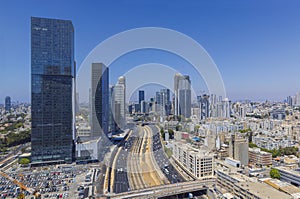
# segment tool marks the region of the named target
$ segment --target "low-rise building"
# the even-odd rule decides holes
[[[187,144],[179,142],[175,142],[174,144],[173,153],[174,158],[184,167],[185,167],[187,171],[197,178],[213,177],[213,171],[214,159],[213,154],[211,154],[207,151],[193,148],[193,147]]]
[[[249,148],[249,162],[253,164],[260,165],[260,166],[271,165],[272,163],[272,154],[267,152],[261,151],[260,148]]]
[[[275,167],[278,171],[279,169],[280,175],[280,180],[285,181],[297,186],[300,186],[300,168],[293,169],[291,168],[280,166],[282,167]]]
[[[292,197],[269,186],[261,182],[258,182],[257,180],[235,172],[231,172],[230,170],[226,169],[218,169],[217,171],[216,169],[217,181],[217,186],[222,188],[229,192],[235,196],[235,198],[248,199],[248,198],[259,199],[274,198],[287,199],[292,198]]]

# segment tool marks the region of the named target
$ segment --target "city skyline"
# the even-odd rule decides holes
[[[76,11],[90,13],[99,6],[107,8],[113,8],[117,11],[113,14],[104,12],[97,16],[93,14],[79,15],[74,11],[63,12],[68,4],[63,2],[59,10],[51,4],[38,4],[32,1],[25,2],[18,2],[20,6],[16,7],[11,3],[5,3],[2,8],[0,23],[6,31],[1,31],[0,38],[3,44],[0,48],[3,53],[0,56],[1,63],[0,98],[3,99],[7,96],[11,96],[12,101],[30,102],[30,32],[28,26],[31,16],[41,16],[49,18],[59,18],[72,20],[78,30],[75,36],[75,58],[78,68],[86,55],[99,43],[112,35],[127,29],[150,26],[154,26],[170,28],[188,35],[201,44],[205,48],[217,65],[223,78],[228,97],[232,100],[244,99],[257,100],[282,100],[286,97],[298,92],[299,78],[297,78],[299,58],[297,54],[299,50],[299,27],[297,21],[299,14],[296,8],[299,3],[295,1],[287,5],[283,2],[270,3],[266,2],[259,2],[257,6],[248,2],[225,3],[223,2],[213,6],[209,3],[192,3],[181,7],[179,1],[172,4],[158,2],[148,3],[143,2],[135,4],[127,2],[121,2],[122,6],[114,6],[108,3],[99,3],[94,5],[80,4],[73,4]],[[112,84],[117,82],[117,78],[132,67],[142,63],[155,62],[164,63],[173,67],[180,72],[191,76],[191,81],[195,84],[197,92],[205,89],[205,84],[191,75],[192,71],[186,62],[169,53],[152,50],[147,50],[140,52],[133,52],[121,57],[110,66]],[[157,12],[162,13],[161,20],[151,14]],[[141,18],[136,17],[143,8],[146,9]],[[178,10],[187,14],[177,17]],[[13,81],[8,88],[5,83]],[[108,18],[100,20],[102,15]],[[14,8],[16,12],[9,12]],[[180,20],[178,24],[173,22]],[[14,59],[15,55],[19,59]]]

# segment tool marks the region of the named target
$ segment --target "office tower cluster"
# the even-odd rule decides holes
[[[73,110],[74,84],[75,71],[74,52],[74,28],[72,22],[68,20],[51,19],[32,17],[31,20],[31,98],[32,130],[31,134],[32,152],[32,164],[52,163],[63,162],[72,162],[74,158],[74,114]]]
[[[299,107],[300,105],[300,93],[296,93],[296,94],[292,96],[288,96],[286,100],[286,101],[290,106],[295,107]]]
[[[232,110],[231,105],[231,101],[227,98],[226,97],[223,101],[222,96],[218,97],[214,94],[209,95],[205,94],[201,95],[203,96],[197,96],[197,106],[199,109],[198,118],[201,120],[212,117],[217,118],[229,118],[231,115]]]
[[[145,98],[145,91],[143,90],[139,90],[138,93],[138,103],[132,103],[128,106],[128,110],[129,114],[144,114],[155,113],[159,116],[162,117],[171,115],[172,105],[170,98],[171,94],[170,89],[164,88],[156,92],[154,96],[147,101]]]
[[[191,82],[189,75],[183,75],[176,73],[174,77],[174,91],[171,102],[171,94],[170,90],[166,88],[156,92],[155,96],[148,101],[145,100],[145,90],[138,90],[138,103],[131,103],[128,108],[129,114],[147,114],[151,112],[154,113],[162,118],[168,116],[172,115],[178,117],[189,118],[193,115],[197,116],[199,120],[203,120],[211,117],[220,118],[227,118],[231,117],[232,111],[231,105],[231,101],[227,98],[224,99],[220,96],[218,97],[214,94],[209,95],[205,94],[198,96],[196,103],[192,103]],[[244,115],[247,112],[243,111]]]

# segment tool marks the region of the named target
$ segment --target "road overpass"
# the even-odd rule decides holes
[[[216,179],[214,178],[209,178],[207,179],[178,183],[175,184],[163,185],[149,188],[136,190],[117,194],[110,194],[104,195],[108,198],[115,199],[128,199],[132,198],[147,199],[157,198],[176,195],[186,193],[194,192],[208,189],[209,188],[213,188],[213,187],[216,183]]]

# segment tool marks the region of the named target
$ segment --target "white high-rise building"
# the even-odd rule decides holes
[[[119,77],[118,82],[114,87],[114,92],[113,90],[114,98],[113,96],[115,108],[114,113],[114,117],[115,121],[120,129],[124,129],[126,125],[126,101],[125,103],[126,97],[126,81],[124,76],[120,76],[122,77]]]
[[[230,103],[231,103],[228,98],[225,98],[222,102],[223,107],[222,116],[224,118],[229,118],[230,116],[230,111],[231,113],[230,108]]]
[[[295,102],[296,106],[300,106],[300,93],[297,93],[296,96],[296,104]]]

